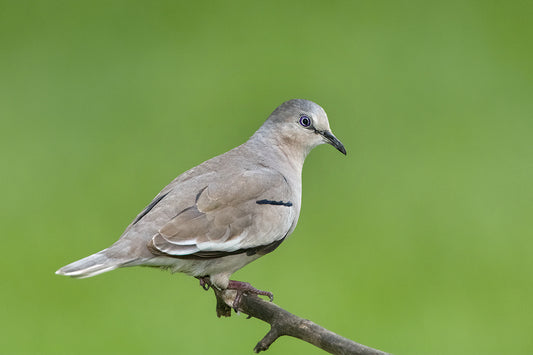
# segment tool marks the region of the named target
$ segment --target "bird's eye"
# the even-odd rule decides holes
[[[307,116],[303,115],[305,116],[301,116],[299,122],[303,127],[309,127],[311,124],[311,119]]]

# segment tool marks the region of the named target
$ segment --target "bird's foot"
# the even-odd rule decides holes
[[[273,295],[271,292],[255,289],[250,283],[232,280],[230,280],[226,289],[229,290],[234,290],[236,294],[232,304],[232,307],[237,313],[243,294],[263,295],[269,297],[270,301],[273,302]],[[216,308],[218,317],[224,316],[229,317],[231,314],[231,308],[225,303],[223,294],[225,290],[219,288],[212,284],[209,276],[196,277],[200,281],[200,286],[205,290],[213,289],[217,300],[217,306]]]
[[[237,312],[241,300],[244,293],[258,295],[268,296],[271,303],[273,300],[273,295],[271,292],[259,290],[253,287],[250,283],[232,280],[230,280],[227,289],[234,290],[237,292],[233,303],[233,309]]]
[[[209,276],[205,276],[201,277],[196,277],[199,279],[200,285],[205,291],[208,291],[212,285]]]

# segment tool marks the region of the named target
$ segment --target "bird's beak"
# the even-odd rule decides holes
[[[346,155],[346,150],[342,143],[330,132],[328,131],[322,131],[319,133],[323,136],[327,143],[331,145],[345,155]]]

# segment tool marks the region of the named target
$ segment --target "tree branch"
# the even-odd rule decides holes
[[[238,311],[259,319],[270,324],[271,328],[264,338],[259,341],[254,349],[256,353],[267,350],[272,343],[281,336],[286,335],[298,338],[316,346],[332,354],[353,355],[387,355],[387,353],[363,345],[338,335],[308,320],[299,317],[287,311],[273,303],[265,301],[254,295],[243,294],[239,304]],[[213,287],[217,300],[217,316],[230,316],[233,303],[237,292],[233,290],[228,290],[220,291]]]

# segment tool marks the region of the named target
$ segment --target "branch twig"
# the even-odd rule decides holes
[[[389,354],[358,343],[338,335],[308,320],[299,317],[287,311],[273,303],[265,301],[254,295],[243,294],[239,306],[239,311],[253,317],[264,321],[271,325],[271,329],[265,336],[254,348],[254,352],[266,351],[274,341],[281,336],[286,335],[298,338],[316,346],[332,354],[353,355],[385,355]],[[213,287],[217,300],[217,316],[230,316],[233,303],[236,293],[234,290],[228,290],[220,291]]]

